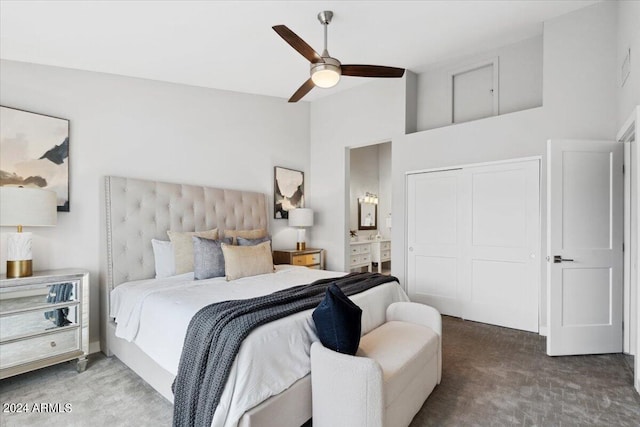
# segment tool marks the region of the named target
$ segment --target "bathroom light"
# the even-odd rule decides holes
[[[376,204],[376,206],[379,202],[378,196],[377,195],[372,193],[366,192],[362,197],[358,198],[359,202],[361,203]]]

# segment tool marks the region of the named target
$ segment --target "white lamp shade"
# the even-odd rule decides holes
[[[52,226],[56,225],[57,219],[57,197],[55,192],[36,188],[29,188],[2,186],[0,189],[0,225],[5,226]]]
[[[288,222],[289,226],[294,227],[309,227],[313,226],[313,210],[308,208],[297,208],[288,212]]]

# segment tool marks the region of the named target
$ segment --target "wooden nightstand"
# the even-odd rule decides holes
[[[308,248],[304,250],[277,250],[273,251],[274,264],[288,264],[316,269],[324,269],[324,263],[323,250],[321,249]]]
[[[54,364],[74,359],[78,359],[77,368],[80,373],[86,367],[89,343],[89,274],[86,270],[72,269],[61,270],[35,271],[33,276],[20,278],[7,278],[3,275],[0,280],[0,379],[5,378]]]

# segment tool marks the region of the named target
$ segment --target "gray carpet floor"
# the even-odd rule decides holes
[[[443,321],[444,364],[442,382],[438,385],[412,423],[412,427],[431,426],[640,426],[640,397],[632,386],[632,372],[629,358],[621,355],[584,356],[551,358],[545,355],[545,339],[535,334],[446,317]],[[172,405],[162,397],[117,359],[98,354],[91,356],[87,371],[77,375],[73,364],[65,363],[0,381],[0,398],[3,408],[0,418],[0,425],[5,426],[167,426],[171,425]],[[71,412],[5,413],[5,403],[21,403],[70,404]]]
[[[640,397],[633,387],[633,373],[629,359],[622,354],[552,357],[546,356],[546,339],[536,334],[451,318],[443,317],[443,374],[441,384],[437,386],[412,422],[411,427],[426,426],[625,426],[640,427]]]

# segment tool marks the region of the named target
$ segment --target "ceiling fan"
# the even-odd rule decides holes
[[[297,102],[316,86],[323,88],[330,88],[337,84],[341,76],[397,78],[403,76],[405,69],[401,68],[370,65],[342,65],[339,60],[330,56],[327,49],[327,28],[333,17],[333,11],[323,11],[318,14],[318,19],[324,27],[324,49],[321,56],[308,44],[298,36],[285,25],[277,25],[272,27],[283,39],[310,62],[310,71],[311,77],[294,93],[288,102]]]

